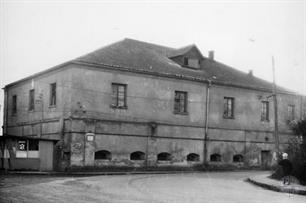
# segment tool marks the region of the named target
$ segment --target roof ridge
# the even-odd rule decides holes
[[[149,42],[147,42],[143,41],[130,38],[124,38],[124,40],[131,41],[144,44],[151,45],[158,47],[164,48],[171,49],[175,50],[176,48],[171,47],[157,44]]]

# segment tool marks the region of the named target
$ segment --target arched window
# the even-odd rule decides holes
[[[157,160],[162,161],[170,161],[171,159],[171,154],[170,154],[166,152],[161,152],[163,153],[159,153],[157,157]]]
[[[211,155],[210,156],[210,161],[213,162],[221,162],[221,155],[219,154],[213,154]]]
[[[191,153],[187,155],[187,161],[192,161],[196,162],[200,161],[200,156],[199,155],[194,153]]]
[[[240,154],[236,154],[238,155],[234,155],[233,158],[233,162],[243,162],[243,156]]]
[[[101,150],[96,152],[95,153],[95,160],[110,160],[112,159],[111,152],[105,150]]]
[[[145,160],[145,153],[144,153],[140,151],[137,151],[130,154],[130,160]]]

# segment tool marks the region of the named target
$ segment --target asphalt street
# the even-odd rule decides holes
[[[124,175],[95,176],[85,177],[65,177],[43,176],[24,176],[10,175],[1,177],[0,194],[0,203],[4,202],[59,203],[69,202],[78,203],[88,202],[123,203],[197,203],[211,202],[213,203],[228,202],[232,202],[269,203],[306,202],[306,196],[275,192],[258,187],[244,181],[247,177],[268,172],[249,171],[244,172],[213,172],[181,174]]]

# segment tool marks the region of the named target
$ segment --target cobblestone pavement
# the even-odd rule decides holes
[[[72,177],[17,175],[1,176],[0,191],[0,202],[8,202],[12,203],[16,202],[47,203],[62,203],[66,202],[81,203],[85,202],[126,203],[175,203],[234,202],[269,203],[273,202],[277,203],[290,202],[306,202],[306,196],[295,195],[270,191],[253,185],[243,180],[248,177],[267,172],[216,172],[183,174],[179,174],[125,175],[97,176],[85,177]]]

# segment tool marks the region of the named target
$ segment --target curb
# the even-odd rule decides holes
[[[271,190],[278,192],[288,193],[293,194],[306,195],[306,191],[304,190],[297,189],[291,188],[286,188],[278,186],[271,185],[264,183],[256,181],[250,178],[247,178],[246,181],[258,186]]]

